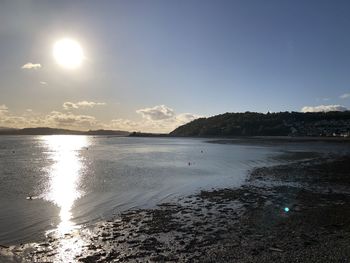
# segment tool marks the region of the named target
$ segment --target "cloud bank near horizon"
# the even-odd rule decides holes
[[[67,111],[69,110],[82,108],[86,107],[91,108],[101,105],[107,105],[102,102],[81,101],[76,103],[68,102],[63,103],[64,112],[55,110],[45,114],[41,114],[37,113],[32,110],[27,110],[21,115],[15,115],[10,112],[8,107],[4,104],[0,105],[0,126],[12,128],[39,127],[46,127],[72,129],[79,130],[102,129],[109,129],[131,131],[129,132],[137,131],[163,133],[167,133],[180,126],[201,116],[189,113],[182,113],[178,114],[172,109],[164,105],[158,105],[153,107],[140,109],[134,111],[141,116],[141,120],[136,121],[127,119],[113,119],[107,122],[102,122],[92,115],[76,114],[78,113]]]
[[[300,110],[305,113],[306,112],[322,112],[339,111],[346,111],[349,109],[344,106],[340,105],[320,105],[316,106],[305,106]]]

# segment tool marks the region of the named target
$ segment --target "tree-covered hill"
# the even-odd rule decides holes
[[[227,113],[207,118],[200,118],[179,127],[170,133],[171,136],[212,136],[216,137],[239,136],[286,136],[290,135],[299,136],[349,136],[350,130],[350,110],[343,112],[324,112],[310,113],[290,112],[268,113],[267,114],[251,112],[239,113]]]

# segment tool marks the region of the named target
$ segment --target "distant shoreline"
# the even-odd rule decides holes
[[[350,142],[350,137],[313,137],[311,136],[307,137],[303,136],[301,137],[279,136],[260,136],[252,137],[246,136],[248,137],[243,137],[221,138],[211,138],[207,141],[208,143],[229,144],[242,144],[246,143],[263,144],[268,144],[291,143],[295,143],[316,142],[346,142],[346,143]]]
[[[332,136],[227,136],[223,137],[217,136],[178,136],[169,134],[147,133],[135,132],[131,133],[126,131],[102,130],[78,131],[74,130],[70,130],[47,128],[44,131],[40,128],[26,128],[24,129],[18,129],[0,130],[0,136],[35,136],[58,135],[72,135],[95,136],[122,137],[151,138],[179,138],[200,139],[207,140],[208,143],[229,144],[244,144],[249,143],[260,144],[291,143],[318,142],[350,142],[350,137]]]
[[[80,131],[74,130],[60,129],[44,127],[36,127],[38,128],[34,128],[12,129],[1,129],[0,132],[0,136],[9,135],[9,136],[22,135],[93,135],[98,136],[96,135],[115,136],[129,136],[130,132],[126,131],[114,130],[98,130]]]

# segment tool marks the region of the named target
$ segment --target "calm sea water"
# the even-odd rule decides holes
[[[108,218],[114,214],[132,208],[151,207],[158,203],[195,192],[201,189],[209,189],[215,187],[241,186],[250,168],[270,163],[280,150],[274,147],[212,144],[199,139],[100,137],[61,135],[63,136],[0,136],[0,244],[17,244],[41,239],[48,230],[55,229],[63,233],[77,226]]]

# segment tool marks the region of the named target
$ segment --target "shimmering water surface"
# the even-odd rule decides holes
[[[186,195],[199,190],[225,186],[229,187],[242,185],[248,170],[257,166],[269,164],[280,150],[275,147],[212,144],[199,139],[153,138],[99,137],[61,135],[63,136],[0,136],[0,244],[14,244],[39,240],[50,231],[64,234],[79,226],[110,217],[114,214],[130,208],[150,207],[160,202],[168,201],[176,197]]]

